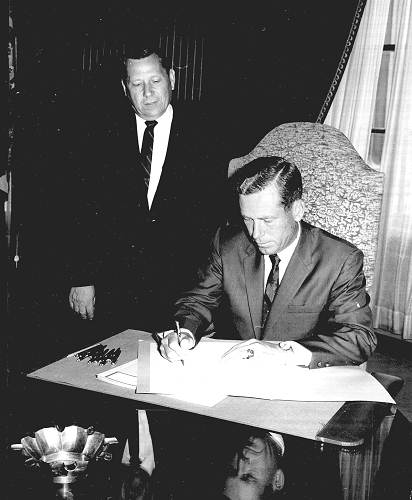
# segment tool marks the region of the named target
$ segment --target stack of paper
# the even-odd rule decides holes
[[[222,356],[235,342],[207,339],[200,342],[197,347],[189,352],[184,362],[184,366],[179,362],[171,363],[160,356],[155,343],[148,341],[139,341],[138,359],[96,375],[99,379],[134,389],[139,393],[152,393],[165,394],[196,403],[211,406],[229,395],[267,399],[307,401],[377,401],[389,403],[395,403],[383,386],[371,375],[359,367],[341,366],[311,370],[299,367],[288,367],[276,365],[270,357],[226,361]]]

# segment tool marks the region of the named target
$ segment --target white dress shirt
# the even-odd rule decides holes
[[[157,123],[153,130],[153,146],[151,166],[149,184],[147,194],[148,205],[150,210],[161,176],[163,166],[166,156],[167,150],[173,116],[173,109],[170,103],[163,115],[157,119]],[[146,411],[142,410],[138,410],[139,448],[139,458],[141,462],[140,467],[147,471],[150,476],[155,466],[153,446],[149,429],[147,418]],[[144,133],[146,128],[145,120],[135,114],[139,149],[141,151]],[[129,448],[127,440],[122,461],[129,464],[130,456]]]
[[[153,147],[150,177],[147,195],[148,203],[150,210],[161,176],[163,166],[166,156],[170,133],[171,125],[173,117],[173,109],[170,103],[163,115],[156,120],[158,122],[154,129]],[[140,117],[136,114],[136,120],[139,149],[141,152],[144,132],[146,128],[145,120]]]
[[[294,252],[299,240],[301,232],[301,226],[299,221],[298,223],[298,232],[296,237],[290,245],[281,251],[277,254],[280,260],[279,265],[279,285],[285,273],[287,267]],[[270,259],[269,255],[264,255],[264,289],[265,289],[268,277],[272,268],[272,263]]]
[[[280,260],[279,265],[279,284],[280,284],[288,265],[297,246],[301,233],[301,225],[298,221],[298,232],[296,237],[289,246],[284,249],[277,254]],[[295,364],[303,366],[307,366],[311,363],[312,353],[307,349],[295,354]],[[270,272],[272,268],[272,263],[269,256],[265,254],[264,259],[265,270],[264,268],[264,288],[266,287],[266,283]],[[284,342],[282,343],[289,346],[293,349],[293,346],[298,343],[292,341]]]

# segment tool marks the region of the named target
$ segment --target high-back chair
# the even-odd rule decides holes
[[[295,163],[301,171],[304,191],[303,197],[306,207],[305,220],[351,242],[364,252],[364,269],[368,292],[372,286],[383,192],[384,174],[369,167],[359,155],[347,137],[340,131],[330,126],[318,123],[302,122],[295,122],[279,125],[264,137],[248,155],[230,160],[228,173],[229,177],[239,168],[255,158],[269,156],[279,156]]]

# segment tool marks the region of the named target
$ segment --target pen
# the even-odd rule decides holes
[[[179,321],[175,320],[176,330],[178,341],[179,347],[180,345],[181,339],[181,335]],[[181,362],[184,367],[184,361],[185,360],[181,359]]]
[[[94,344],[75,352],[71,353],[66,356],[68,358],[75,356],[78,354],[88,350],[101,344],[99,343],[101,342]]]

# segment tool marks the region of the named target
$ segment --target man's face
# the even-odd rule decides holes
[[[144,120],[155,120],[163,114],[170,103],[175,81],[175,75],[173,70],[171,69],[168,74],[161,64],[157,55],[153,54],[145,58],[139,59],[127,59],[127,72],[126,91],[128,96],[132,103],[136,113]]]
[[[248,232],[262,254],[271,255],[277,253],[287,247],[295,239],[298,229],[297,222],[302,219],[304,208],[302,200],[296,200],[288,210],[281,203],[281,199],[276,185],[272,184],[261,191],[254,193],[245,195],[239,194],[239,200],[240,212]]]
[[[272,446],[267,439],[260,437],[251,437],[248,442],[243,448],[241,452],[237,452],[232,459],[231,468],[231,472],[226,479],[223,493],[231,500],[251,500],[260,499],[267,485],[274,485],[275,477],[278,472],[276,457]]]

